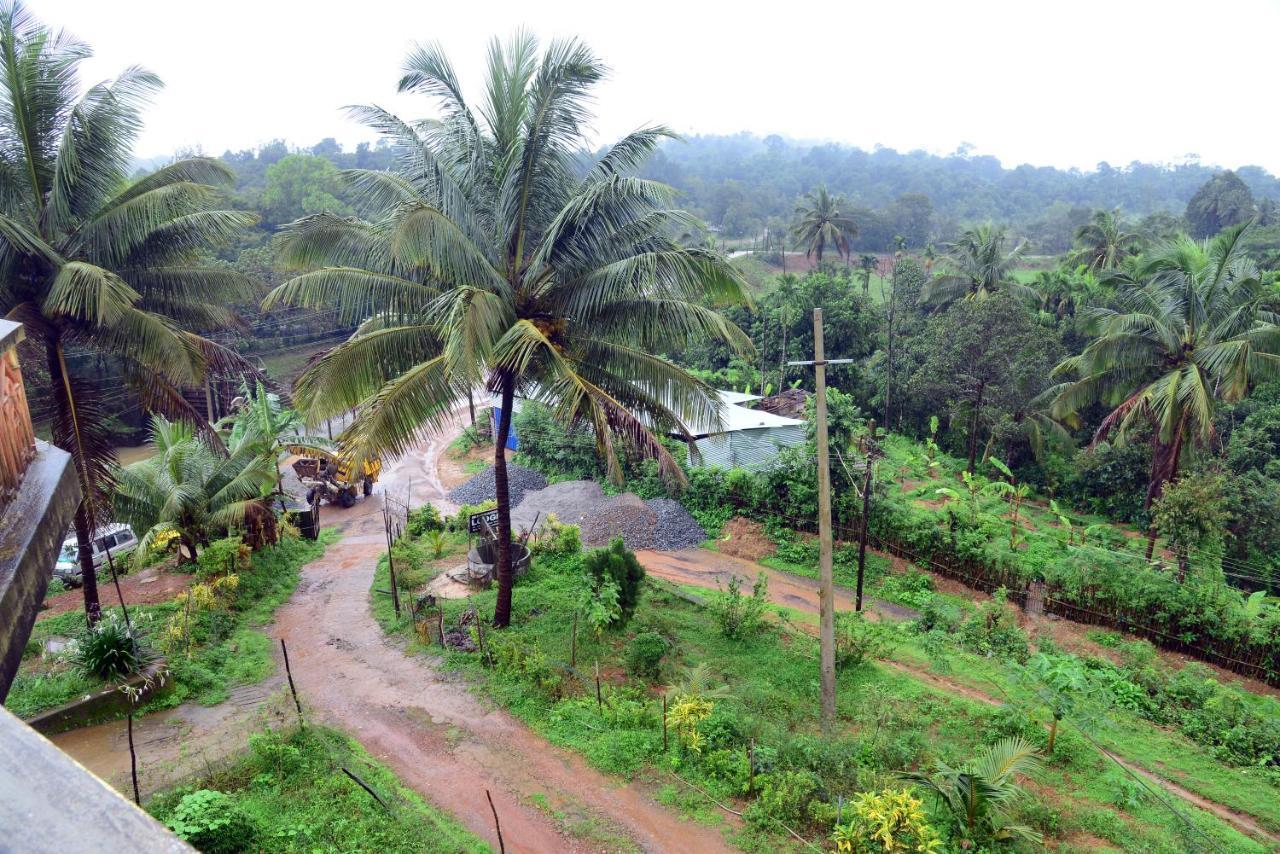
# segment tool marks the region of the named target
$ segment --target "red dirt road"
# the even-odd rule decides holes
[[[385,548],[380,507],[385,494],[402,501],[411,483],[414,506],[426,500],[447,506],[435,464],[448,440],[437,440],[387,467],[379,492],[348,510],[324,507],[321,524],[337,526],[345,535],[319,560],[304,567],[299,588],[279,613],[271,634],[287,639],[295,682],[309,719],[346,730],[413,788],[497,847],[485,790],[492,792],[508,852],[618,851],[730,851],[719,830],[685,821],[658,804],[641,783],[620,783],[592,769],[574,754],[553,746],[505,712],[481,700],[465,681],[439,669],[428,656],[406,656],[399,643],[386,638],[370,613],[369,592],[378,555]],[[255,698],[248,709],[231,703],[209,709],[186,706],[144,718],[134,730],[142,742],[142,783],[149,792],[202,768],[202,763],[242,750],[248,733],[281,713],[280,667],[275,678],[245,690]],[[58,736],[56,743],[96,773],[120,786],[129,768],[122,725],[117,722]]]

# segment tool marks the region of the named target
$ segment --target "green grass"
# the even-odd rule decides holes
[[[313,726],[287,733],[269,732],[252,736],[250,753],[233,764],[191,784],[155,795],[146,808],[161,821],[168,819],[184,794],[200,789],[212,789],[230,794],[236,806],[250,817],[257,833],[251,850],[306,853],[317,852],[489,852],[491,847],[444,812],[430,805],[366,752],[357,742],[336,730]],[[342,772],[345,767],[373,788],[390,806],[386,810]]]
[[[487,694],[551,741],[580,752],[594,767],[625,777],[639,777],[662,785],[661,798],[709,821],[721,818],[705,799],[668,777],[671,770],[746,812],[748,821],[732,840],[748,850],[778,850],[794,843],[756,796],[784,770],[811,776],[818,787],[806,808],[786,821],[819,845],[829,831],[831,805],[862,790],[895,785],[895,770],[929,765],[935,758],[958,763],[1007,732],[1008,717],[982,701],[970,699],[878,663],[840,673],[838,690],[840,727],[831,737],[821,736],[817,724],[818,691],[815,641],[805,634],[770,627],[747,639],[730,640],[721,633],[711,611],[683,600],[661,584],[649,583],[633,622],[622,632],[607,632],[598,639],[580,626],[576,668],[569,668],[571,614],[576,604],[578,584],[571,561],[540,559],[515,590],[513,628],[485,634],[498,667],[489,669],[480,654],[447,653],[446,664],[471,675]],[[1153,797],[1124,798],[1118,769],[1077,737],[1063,736],[1062,748],[1037,781],[1034,792],[1019,802],[1014,814],[1057,840],[1089,832],[1124,850],[1181,852],[1188,848],[1181,819]],[[642,630],[655,630],[671,641],[663,681],[675,681],[685,667],[705,662],[731,695],[717,701],[702,754],[662,745],[660,697],[654,688],[623,675],[627,638]],[[1180,803],[1178,809],[1227,851],[1265,850],[1212,816]],[[1150,748],[1199,755],[1182,757],[1188,768],[1212,761],[1186,740],[1166,734],[1171,739]],[[745,756],[750,745],[769,761],[757,773],[754,792],[746,792]],[[912,638],[902,635],[898,655],[904,662],[927,667],[928,660]],[[957,653],[950,656],[955,671],[973,680],[984,659]],[[408,634],[408,619],[392,620],[381,595],[373,598],[384,628]],[[595,702],[594,669],[597,660],[606,676],[601,707]],[[493,590],[472,597],[481,614],[493,613]],[[453,624],[467,603],[446,603],[446,624]],[[1261,787],[1247,802],[1258,809],[1268,790]],[[1133,733],[1155,729],[1135,719]],[[708,591],[690,590],[705,599]]]
[[[274,671],[273,646],[261,628],[271,622],[276,609],[288,599],[298,583],[301,567],[323,554],[324,548],[340,537],[333,529],[324,529],[318,542],[292,538],[253,554],[251,568],[239,574],[236,603],[230,611],[198,614],[193,622],[191,654],[182,649],[166,651],[170,670],[169,687],[143,705],[143,712],[172,707],[188,701],[211,705],[224,701],[232,687],[258,682]],[[29,641],[28,651],[5,704],[16,716],[27,717],[58,706],[91,692],[109,687],[109,682],[80,676],[67,661],[47,660],[39,652],[50,637],[75,637],[83,631],[84,614],[74,611],[37,621]],[[130,606],[129,613],[135,625],[156,644],[161,630],[178,609],[176,603]],[[103,608],[107,612],[119,612],[119,606]]]

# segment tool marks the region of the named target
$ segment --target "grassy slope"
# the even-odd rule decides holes
[[[446,662],[473,675],[490,695],[551,740],[580,751],[596,766],[617,774],[650,776],[665,784],[665,769],[673,768],[724,800],[741,797],[740,783],[722,768],[741,761],[747,737],[789,763],[816,770],[829,797],[893,784],[892,770],[940,759],[961,761],[1002,732],[993,707],[938,687],[926,679],[876,664],[841,674],[839,687],[841,731],[838,737],[823,739],[816,732],[817,688],[814,641],[805,635],[769,629],[749,640],[726,640],[710,613],[650,583],[635,620],[624,634],[608,633],[598,641],[580,631],[577,670],[560,680],[570,696],[556,701],[511,669],[486,670],[476,654],[449,653]],[[1130,851],[1184,851],[1187,846],[1180,819],[1149,796],[1129,798],[1123,773],[1077,739],[1075,748],[1046,768],[1037,783],[1040,793],[1019,806],[1020,817],[1064,842],[1088,833]],[[621,677],[626,637],[643,628],[653,628],[676,641],[672,664],[707,662],[733,693],[717,703],[742,733],[722,751],[709,750],[701,760],[662,751],[659,702],[650,691]],[[516,592],[514,626],[495,641],[537,650],[555,672],[564,667],[570,656],[569,615],[575,601],[575,580],[544,565],[536,567]],[[1231,851],[1264,850],[1211,815],[1182,808],[1218,844]],[[761,829],[748,825],[734,840],[747,849],[769,850],[785,843],[786,835],[765,820]],[[663,798],[706,812],[708,806],[697,795],[674,783],[662,787]],[[597,710],[591,673],[597,659],[607,677],[605,709]],[[373,598],[385,627],[408,633],[407,621],[394,622],[382,595]],[[918,663],[924,654],[905,643],[900,649],[905,661]],[[474,597],[482,613],[492,610],[492,591]],[[466,605],[448,603],[449,623]],[[979,659],[954,655],[966,668]],[[824,832],[816,825],[805,828],[811,838]],[[386,587],[385,574],[373,585]]]
[[[183,795],[197,789],[214,789],[229,793],[258,829],[253,850],[277,852],[442,852],[490,852],[488,844],[462,827],[455,819],[425,802],[417,793],[404,786],[392,772],[372,758],[356,741],[333,729],[312,727],[289,733],[262,733],[251,738],[252,751],[232,765],[190,785],[156,795],[148,804],[148,810],[162,821],[169,817]],[[386,811],[342,772],[348,768],[376,791],[391,807]]]

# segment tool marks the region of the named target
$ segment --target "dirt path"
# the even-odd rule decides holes
[[[818,614],[818,585],[815,580],[769,569],[753,562],[704,549],[689,549],[670,553],[646,551],[636,552],[648,574],[676,583],[714,589],[724,585],[733,574],[748,584],[762,571],[769,579],[769,598],[772,603],[810,614]],[[1251,816],[1217,803],[1107,751],[1102,752],[1111,759],[1165,791],[1219,817],[1247,835],[1269,844],[1280,845],[1280,836],[1268,830]],[[883,660],[881,664],[935,686],[949,694],[996,706],[1003,705],[1004,701],[971,686],[960,683],[926,669],[891,660]],[[871,607],[895,619],[910,619],[915,615],[911,610],[892,603],[867,599]],[[835,589],[837,610],[853,609],[853,591],[837,585]],[[816,633],[816,625],[798,624],[805,632]]]
[[[190,586],[194,578],[192,574],[175,571],[167,565],[153,566],[120,576],[120,586],[126,603],[130,605],[158,603],[170,600],[183,590]],[[46,599],[47,608],[37,615],[37,620],[69,611],[84,609],[83,592],[79,587]],[[104,606],[117,604],[117,595],[106,569],[101,569],[100,588]]]
[[[508,852],[538,852],[638,850],[649,851],[730,851],[719,830],[684,821],[658,804],[642,784],[618,782],[590,768],[579,757],[549,744],[513,717],[479,699],[466,681],[438,669],[427,656],[406,656],[399,643],[387,639],[371,615],[368,598],[377,557],[384,548],[381,511],[384,495],[403,501],[411,483],[413,504],[428,500],[448,510],[436,463],[448,440],[436,440],[388,466],[378,493],[348,510],[324,507],[321,523],[338,527],[344,535],[321,559],[304,567],[298,590],[278,612],[272,635],[287,640],[295,682],[309,718],[346,730],[411,786],[479,835],[497,844],[485,791],[492,792]],[[150,792],[243,748],[247,735],[285,710],[279,676],[244,691],[231,703],[209,708],[186,706],[144,718],[134,730],[141,747],[143,786]],[[120,785],[127,773],[128,753],[121,724],[117,722],[58,736],[58,745],[102,777]]]
[[[635,552],[648,574],[671,582],[715,589],[725,586],[731,577],[738,576],[747,592],[761,571],[767,576],[769,600],[775,604],[810,614],[819,614],[819,584],[817,580],[771,569],[749,560],[705,549],[692,548],[671,552],[643,550]],[[909,608],[864,596],[864,604],[897,619],[914,619],[918,614]],[[851,611],[854,607],[854,590],[837,585],[834,590],[837,611]]]

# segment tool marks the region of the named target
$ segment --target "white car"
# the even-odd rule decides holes
[[[136,545],[137,539],[129,525],[116,523],[98,529],[95,533],[92,545],[93,564],[96,569],[106,563],[108,552],[114,557],[119,553]],[[73,535],[64,541],[62,549],[53,571],[54,577],[60,579],[67,587],[76,587],[82,583],[82,574],[78,556],[78,541]]]

